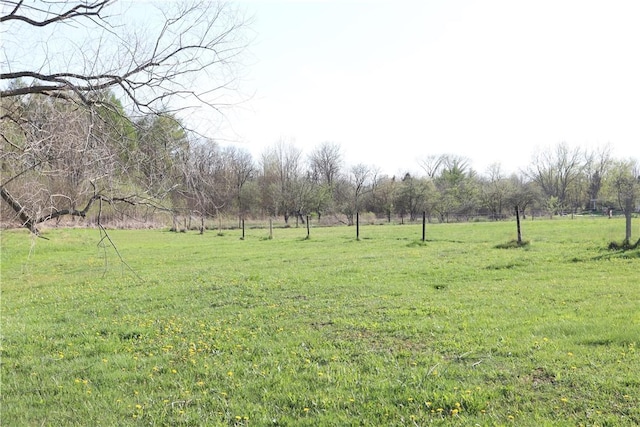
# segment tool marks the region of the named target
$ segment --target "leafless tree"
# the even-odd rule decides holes
[[[444,161],[446,156],[442,155],[430,155],[422,159],[418,160],[419,164],[425,172],[429,179],[434,179],[439,173]]]
[[[340,193],[342,212],[346,215],[348,224],[353,226],[355,214],[359,212],[361,206],[361,201],[362,197],[370,188],[369,184],[373,174],[374,169],[367,165],[361,163],[351,166],[347,177],[342,184]]]
[[[610,145],[604,145],[593,150],[586,152],[585,172],[588,183],[588,202],[593,210],[595,208],[603,185],[603,181],[613,162]]]
[[[343,161],[342,159],[341,148],[339,144],[328,142],[323,142],[310,154],[309,161],[311,173],[315,181],[316,181],[331,188],[335,184],[336,178],[340,175]]]
[[[280,140],[262,154],[262,191],[271,207],[273,215],[283,215],[284,219],[287,224],[291,215],[300,216],[303,209],[303,194],[306,189],[302,184],[301,165],[302,152],[291,142]]]
[[[529,178],[537,183],[547,198],[557,200],[558,208],[561,212],[566,208],[568,201],[568,192],[571,186],[580,176],[584,168],[583,155],[582,151],[579,147],[571,148],[565,143],[560,143],[553,149],[549,149],[536,153],[533,158],[531,163],[526,172]]]
[[[0,188],[2,199],[15,213],[21,224],[37,234],[37,223],[66,215],[85,216],[95,201],[122,202],[130,204],[145,203],[147,195],[124,192],[113,174],[118,168],[126,170],[128,153],[132,150],[130,117],[148,114],[160,115],[189,107],[207,106],[218,110],[229,103],[228,94],[236,89],[238,59],[248,42],[244,39],[246,20],[228,3],[202,0],[193,2],[145,2],[144,11],[134,3],[111,0],[55,0],[23,1],[0,0],[3,43],[0,83],[2,114],[0,118],[0,159],[13,165],[4,168]],[[121,170],[125,176],[131,171]]]
[[[480,191],[480,198],[482,203],[489,211],[491,216],[495,220],[501,219],[504,213],[504,209],[512,206],[506,206],[508,197],[512,188],[511,183],[504,175],[500,163],[495,163],[490,165],[487,171],[486,176],[481,182]]]
[[[245,150],[231,146],[223,148],[222,154],[225,164],[226,173],[229,175],[229,181],[233,183],[234,197],[237,205],[239,226],[241,226],[242,219],[249,206],[243,206],[242,197],[243,188],[254,175],[256,168],[251,154]]]

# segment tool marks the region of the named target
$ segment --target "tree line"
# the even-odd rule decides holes
[[[406,173],[394,176],[384,174],[374,165],[346,165],[339,143],[323,142],[305,152],[291,141],[276,141],[256,159],[247,150],[231,145],[224,146],[189,132],[174,115],[168,113],[129,118],[113,94],[107,91],[99,95],[108,100],[109,107],[96,107],[86,111],[54,98],[26,95],[2,99],[3,108],[20,120],[2,120],[3,178],[4,219],[10,218],[24,226],[34,228],[36,224],[64,216],[108,215],[119,215],[142,221],[155,221],[158,215],[198,218],[202,230],[207,219],[234,216],[240,221],[245,218],[281,217],[287,224],[293,219],[304,223],[307,216],[353,224],[357,212],[367,212],[388,220],[415,221],[425,212],[429,221],[448,222],[484,217],[497,220],[513,216],[516,205],[522,215],[538,213],[553,215],[606,212],[610,209],[630,214],[638,210],[640,174],[636,161],[615,159],[607,145],[590,151],[560,143],[536,154],[527,168],[517,173],[505,174],[498,163],[481,173],[472,168],[469,159],[451,154],[427,155],[418,162],[420,173]],[[96,203],[109,205],[110,209],[93,208]],[[21,81],[12,81],[11,88],[20,87]]]
[[[526,169],[506,175],[498,163],[479,173],[471,167],[470,158],[444,153],[427,155],[418,162],[420,172],[393,176],[382,174],[376,165],[346,165],[339,143],[323,142],[304,151],[291,142],[277,140],[256,159],[244,149],[231,145],[224,146],[189,130],[170,107],[175,99],[194,99],[215,110],[220,108],[219,98],[206,98],[212,92],[221,93],[235,89],[232,69],[246,44],[241,35],[246,22],[228,4],[204,1],[192,3],[166,2],[164,26],[143,39],[117,33],[121,27],[107,11],[116,1],[51,1],[36,6],[19,1],[6,1],[2,20],[6,36],[19,38],[24,26],[33,31],[69,23],[97,34],[94,53],[83,46],[75,63],[57,63],[53,57],[30,69],[10,62],[3,63],[1,97],[0,138],[2,221],[23,226],[38,234],[38,224],[67,217],[91,217],[100,224],[116,217],[147,223],[157,221],[158,215],[171,216],[175,230],[181,217],[197,218],[202,232],[207,219],[234,216],[239,222],[246,218],[282,217],[285,222],[306,220],[307,216],[353,224],[357,212],[368,212],[381,218],[414,221],[424,213],[430,221],[450,222],[482,216],[497,220],[519,213],[571,214],[617,210],[627,217],[626,241],[631,238],[631,216],[638,208],[640,197],[640,167],[634,159],[616,159],[607,145],[591,151],[561,143],[535,154]],[[190,89],[204,73],[215,89],[200,93]],[[115,41],[105,42],[116,33]]]

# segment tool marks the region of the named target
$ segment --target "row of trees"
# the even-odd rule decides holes
[[[226,3],[165,3],[174,10],[163,11],[164,23],[151,41],[118,34],[109,51],[103,42],[121,29],[105,11],[116,2],[108,0],[80,1],[49,1],[36,6],[19,1],[2,1],[5,12],[0,18],[7,35],[19,38],[22,25],[34,30],[70,23],[100,33],[93,57],[83,45],[79,70],[72,64],[57,64],[51,57],[34,69],[15,69],[11,62],[3,63],[0,133],[2,220],[22,225],[37,234],[39,223],[64,217],[93,216],[99,224],[115,214],[139,221],[157,221],[158,214],[199,218],[203,232],[206,218],[232,215],[238,218],[276,216],[303,222],[307,214],[352,224],[357,212],[369,212],[389,220],[396,215],[411,222],[425,211],[430,221],[464,220],[481,215],[497,220],[513,214],[516,206],[521,214],[539,212],[559,214],[618,209],[627,214],[627,241],[631,235],[631,214],[638,209],[640,169],[635,161],[614,159],[607,146],[591,152],[562,143],[536,154],[527,169],[507,176],[497,164],[479,174],[465,157],[443,154],[427,156],[419,162],[421,172],[384,176],[375,165],[346,165],[339,144],[325,142],[304,152],[293,143],[279,140],[255,159],[244,149],[219,144],[187,130],[168,106],[171,99],[190,97],[218,108],[205,94],[188,89],[202,73],[217,80],[208,93],[232,88],[228,71],[243,48],[242,38],[237,36],[244,23]],[[109,52],[116,62],[106,61],[103,51]]]
[[[157,214],[199,218],[203,231],[206,218],[232,215],[238,218],[281,216],[287,224],[292,218],[304,222],[307,215],[353,224],[356,212],[369,212],[389,220],[397,216],[402,220],[414,221],[425,212],[430,221],[449,222],[481,216],[496,220],[513,215],[516,205],[521,214],[571,214],[615,209],[630,214],[638,209],[640,198],[640,171],[636,162],[614,159],[608,146],[588,151],[562,143],[534,155],[527,169],[507,176],[497,163],[481,174],[471,168],[469,160],[459,156],[443,154],[427,156],[418,163],[421,172],[390,176],[381,174],[375,165],[345,165],[340,145],[325,141],[305,153],[292,142],[277,141],[256,159],[246,150],[233,146],[223,146],[190,133],[171,114],[157,114],[128,118],[114,94],[103,92],[110,106],[79,109],[68,103],[47,97],[25,95],[2,99],[3,107],[22,121],[2,121],[2,148],[3,198],[6,203],[3,218],[13,218],[32,230],[40,222],[65,216],[87,216],[95,203],[107,203],[122,215],[141,221],[157,221]],[[93,211],[96,216],[106,211],[97,208]],[[13,81],[11,88],[20,87],[20,81]]]

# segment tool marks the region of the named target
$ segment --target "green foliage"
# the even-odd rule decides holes
[[[607,243],[618,233],[622,219],[585,218],[573,220],[538,220],[526,223],[531,244],[526,251],[499,251],[494,245],[511,237],[514,224],[505,222],[429,225],[427,242],[420,242],[421,226],[361,226],[362,240],[356,241],[353,227],[315,228],[307,241],[305,229],[277,229],[271,241],[265,229],[250,229],[243,241],[231,230],[222,236],[152,231],[110,231],[121,255],[143,280],[130,272],[109,247],[96,246],[100,234],[95,230],[47,230],[44,234],[52,240],[31,240],[26,231],[2,231],[2,425],[201,425],[222,426],[277,425],[637,425],[640,421],[640,372],[637,259],[611,257],[603,260]]]

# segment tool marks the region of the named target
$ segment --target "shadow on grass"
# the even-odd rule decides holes
[[[594,258],[594,260],[606,260],[618,258],[621,259],[631,259],[640,258],[640,238],[636,243],[632,244],[627,241],[621,243],[613,242],[609,243],[607,252]],[[604,252],[604,249],[601,250]]]
[[[610,250],[621,251],[626,251],[638,249],[640,246],[640,238],[635,244],[631,244],[627,239],[620,244],[616,242],[610,242],[608,246],[609,251]]]
[[[527,247],[530,243],[529,241],[522,241],[512,240],[508,242],[496,245],[495,248],[498,249],[514,249]]]

